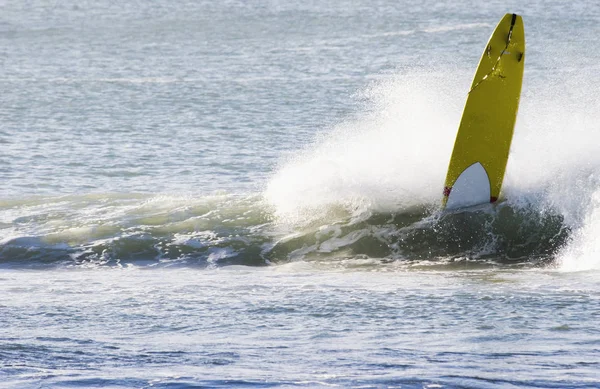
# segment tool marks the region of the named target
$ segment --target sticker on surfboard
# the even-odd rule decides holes
[[[485,203],[490,201],[491,194],[490,182],[487,173],[481,164],[478,162],[464,170],[455,182],[451,191],[449,191],[447,198],[446,208],[452,209],[470,206],[472,205]]]
[[[484,49],[468,95],[458,131],[445,182],[442,204],[446,209],[465,207],[496,201],[500,195],[518,109],[524,68],[525,40],[523,22],[521,16],[514,14],[506,14],[497,25]]]

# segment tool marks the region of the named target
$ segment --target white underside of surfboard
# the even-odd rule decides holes
[[[481,164],[477,162],[466,169],[462,172],[454,184],[450,192],[446,205],[446,209],[453,209],[472,206],[490,202],[491,190],[490,182],[487,172]]]

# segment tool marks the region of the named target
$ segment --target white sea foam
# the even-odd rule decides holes
[[[563,216],[565,227],[572,229],[571,242],[558,253],[557,262],[564,271],[600,268],[600,245],[597,239],[600,228],[600,155],[597,148],[600,143],[600,127],[598,115],[600,104],[595,91],[594,83],[585,70],[577,74],[569,72],[559,73],[551,80],[525,88],[506,176],[504,190],[506,198],[514,204],[526,204],[541,212],[550,210]]]
[[[582,226],[575,230],[570,244],[562,250],[559,260],[559,269],[565,271],[582,271],[594,269],[600,269],[600,241],[598,237],[600,234],[600,189],[592,193],[590,203],[588,207],[590,210],[589,214],[584,216]]]

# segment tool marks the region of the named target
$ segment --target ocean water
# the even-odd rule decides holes
[[[198,388],[202,387],[479,388],[600,388],[600,105],[600,8],[592,1],[473,2],[469,1],[252,1],[7,1],[0,2],[0,293],[0,388]],[[439,209],[444,178],[464,102],[481,52],[496,23],[508,11],[524,17],[527,45],[523,91],[501,202],[463,212],[443,213]]]

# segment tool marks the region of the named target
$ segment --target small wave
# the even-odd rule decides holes
[[[37,82],[42,81],[61,84],[79,83],[103,83],[126,84],[163,84],[193,82],[197,82],[197,79],[193,79],[170,77],[120,77],[106,78],[98,77],[100,78],[78,77],[73,77],[31,78],[20,77],[16,78],[0,78],[0,82]]]
[[[410,212],[395,214],[386,213],[374,214],[361,222],[337,223],[295,234],[276,242],[269,252],[274,257],[292,260],[344,260],[350,258],[379,258],[385,261],[393,260],[446,262],[464,259],[490,261],[497,263],[549,263],[568,240],[570,229],[564,225],[561,215],[513,208],[506,204],[484,206],[480,209],[451,213],[430,212],[426,207],[415,208]]]
[[[375,39],[382,39],[403,37],[421,33],[434,34],[479,28],[489,28],[492,26],[487,23],[465,23],[461,24],[444,25],[432,27],[390,31],[382,32],[371,34],[363,34],[337,38],[322,39],[314,41],[308,46],[292,46],[284,48],[278,48],[274,51],[311,52],[317,50],[338,50],[346,45],[359,43],[369,41]]]
[[[0,243],[0,263],[4,267],[25,267],[64,266],[69,267],[122,266],[169,267],[173,266],[216,267],[231,265],[260,266],[293,262],[313,262],[329,266],[372,267],[391,262],[452,264],[457,261],[478,261],[482,263],[507,263],[536,264],[552,262],[557,252],[568,240],[570,231],[560,215],[513,207],[507,203],[487,206],[465,212],[442,213],[425,205],[416,206],[397,213],[369,211],[352,215],[332,211],[317,222],[299,227],[282,225],[260,196],[241,197],[217,196],[198,199],[187,197],[95,197],[88,198],[51,199],[43,206],[38,199],[27,205],[11,205],[21,210],[21,215],[13,224],[11,234]],[[36,212],[28,216],[22,215],[27,210]]]
[[[433,27],[422,30],[428,33],[432,33],[447,32],[461,30],[479,28],[488,28],[493,27],[487,23],[466,23],[464,24],[457,24],[441,26]]]
[[[4,201],[0,209],[0,215],[5,219],[15,216],[3,231],[5,238],[0,241],[0,262],[6,266],[35,266],[51,264],[69,265],[109,265],[120,266],[133,263],[154,265],[171,263],[200,264],[204,266],[240,263],[252,265],[265,264],[260,255],[261,242],[265,239],[257,230],[267,221],[261,208],[253,198],[236,198],[218,195],[200,198],[160,196],[156,197],[140,195],[91,195],[43,199]]]

